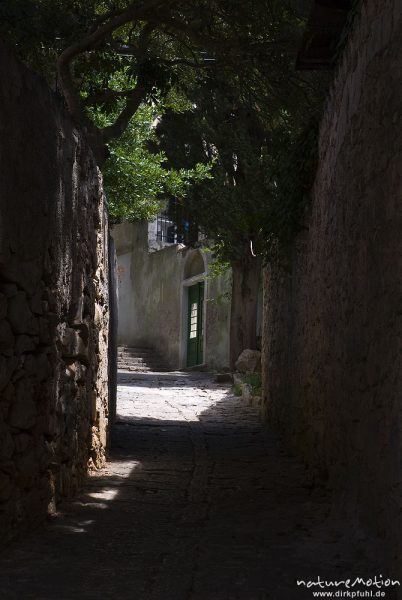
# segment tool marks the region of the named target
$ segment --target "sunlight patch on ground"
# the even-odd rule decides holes
[[[113,489],[109,489],[105,489],[97,492],[94,492],[88,493],[88,496],[92,498],[102,500],[109,501],[115,499],[119,492],[118,488]]]
[[[213,411],[217,405],[230,398],[230,386],[217,385],[213,380],[204,378],[200,381],[188,380],[188,376],[179,376],[159,377],[154,375],[146,378],[127,377],[127,381],[120,381],[118,388],[118,422],[128,426],[139,423],[146,427],[170,425],[180,425],[180,423],[196,423],[208,418],[208,414]]]

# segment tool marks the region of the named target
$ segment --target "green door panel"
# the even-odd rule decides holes
[[[202,282],[194,285],[188,288],[188,324],[187,347],[187,366],[189,367],[199,365],[203,363],[203,314],[204,292],[204,283]]]

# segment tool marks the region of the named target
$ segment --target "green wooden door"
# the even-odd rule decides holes
[[[188,288],[188,327],[187,350],[187,366],[189,367],[199,365],[203,363],[203,313],[204,291],[204,283],[202,282],[194,285]]]

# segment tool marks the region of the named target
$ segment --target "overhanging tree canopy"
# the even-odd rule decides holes
[[[293,64],[295,42],[299,37],[308,1],[258,0],[151,0],[62,1],[55,4],[52,0],[4,0],[0,9],[2,29],[11,34],[24,55],[39,66],[49,77],[52,63],[57,56],[58,82],[72,116],[87,132],[100,162],[104,159],[104,145],[123,133],[133,115],[142,103],[157,93],[185,87],[186,77],[195,78],[197,72],[212,68],[235,74],[241,87],[264,111],[279,103],[285,90],[298,85],[298,75],[288,67]],[[102,128],[95,126],[88,114],[86,107],[100,105],[112,108],[122,99],[121,109],[113,122]],[[111,89],[109,79],[117,71],[124,73],[120,87]]]
[[[306,0],[98,0],[60,0],[55,6],[53,0],[3,0],[0,10],[0,27],[13,38],[22,55],[51,80],[55,78],[73,118],[86,133],[100,165],[105,161],[107,144],[113,153],[113,140],[120,139],[124,157],[131,154],[133,165],[138,158],[130,147],[136,135],[126,139],[135,114],[145,105],[185,113],[184,129],[169,132],[172,146],[180,144],[180,131],[198,136],[198,147],[203,155],[199,162],[214,159],[213,180],[195,188],[188,200],[201,223],[220,246],[221,254],[232,262],[242,296],[234,311],[247,317],[237,326],[240,333],[237,346],[254,345],[250,315],[254,310],[256,277],[248,281],[248,271],[252,272],[250,243],[258,253],[265,248],[272,249],[291,238],[298,227],[303,204],[300,200],[311,183],[310,155],[297,141],[303,140],[303,124],[314,112],[319,95],[310,76],[301,78],[294,68],[295,56],[310,2]],[[130,216],[129,188],[128,204],[120,203],[122,218]],[[151,160],[142,182],[154,172]],[[116,162],[111,169],[112,180],[118,170]],[[171,158],[171,166],[183,166]],[[195,149],[194,140],[184,144]]]
[[[197,163],[212,161],[211,177],[191,187],[184,201],[186,208],[212,242],[215,253],[232,267],[231,359],[233,364],[243,349],[256,347],[256,326],[259,279],[262,259],[283,258],[295,235],[299,231],[315,169],[316,129],[312,123],[304,121],[308,114],[311,121],[317,112],[311,107],[307,112],[303,99],[303,90],[298,89],[268,115],[252,104],[245,93],[239,93],[237,78],[209,72],[191,92],[192,108],[184,113],[167,112],[162,118],[157,130],[160,143],[171,163],[181,167],[190,168]],[[304,106],[304,120],[300,110]]]

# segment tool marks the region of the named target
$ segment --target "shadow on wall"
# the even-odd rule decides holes
[[[107,217],[99,171],[84,138],[79,134],[60,102],[41,79],[32,73],[13,56],[12,52],[0,43],[0,114],[8,116],[1,121],[0,152],[0,442],[0,526],[2,543],[45,516],[55,497],[74,494],[86,477],[88,464],[103,465],[107,435],[107,351],[108,305]]]
[[[111,459],[106,472],[91,479],[85,493],[79,499],[64,503],[63,512],[39,540],[34,536],[24,545],[0,560],[0,585],[7,598],[25,597],[26,590],[44,600],[55,598],[54,589],[62,590],[65,598],[177,599],[185,596],[200,600],[237,598],[247,600],[252,598],[297,600],[311,597],[311,593],[295,587],[295,579],[342,578],[346,575],[372,576],[374,572],[364,564],[346,523],[335,522],[328,516],[331,501],[322,490],[313,490],[306,485],[304,469],[282,452],[273,436],[260,424],[257,411],[246,406],[227,389],[222,398],[191,419],[191,394],[195,384],[201,395],[218,388],[206,374],[192,375],[182,374],[145,375],[120,374],[120,390],[140,395],[149,394],[149,400],[163,388],[180,398],[175,404],[183,417],[171,419],[168,400],[165,413],[156,418],[117,414]]]

